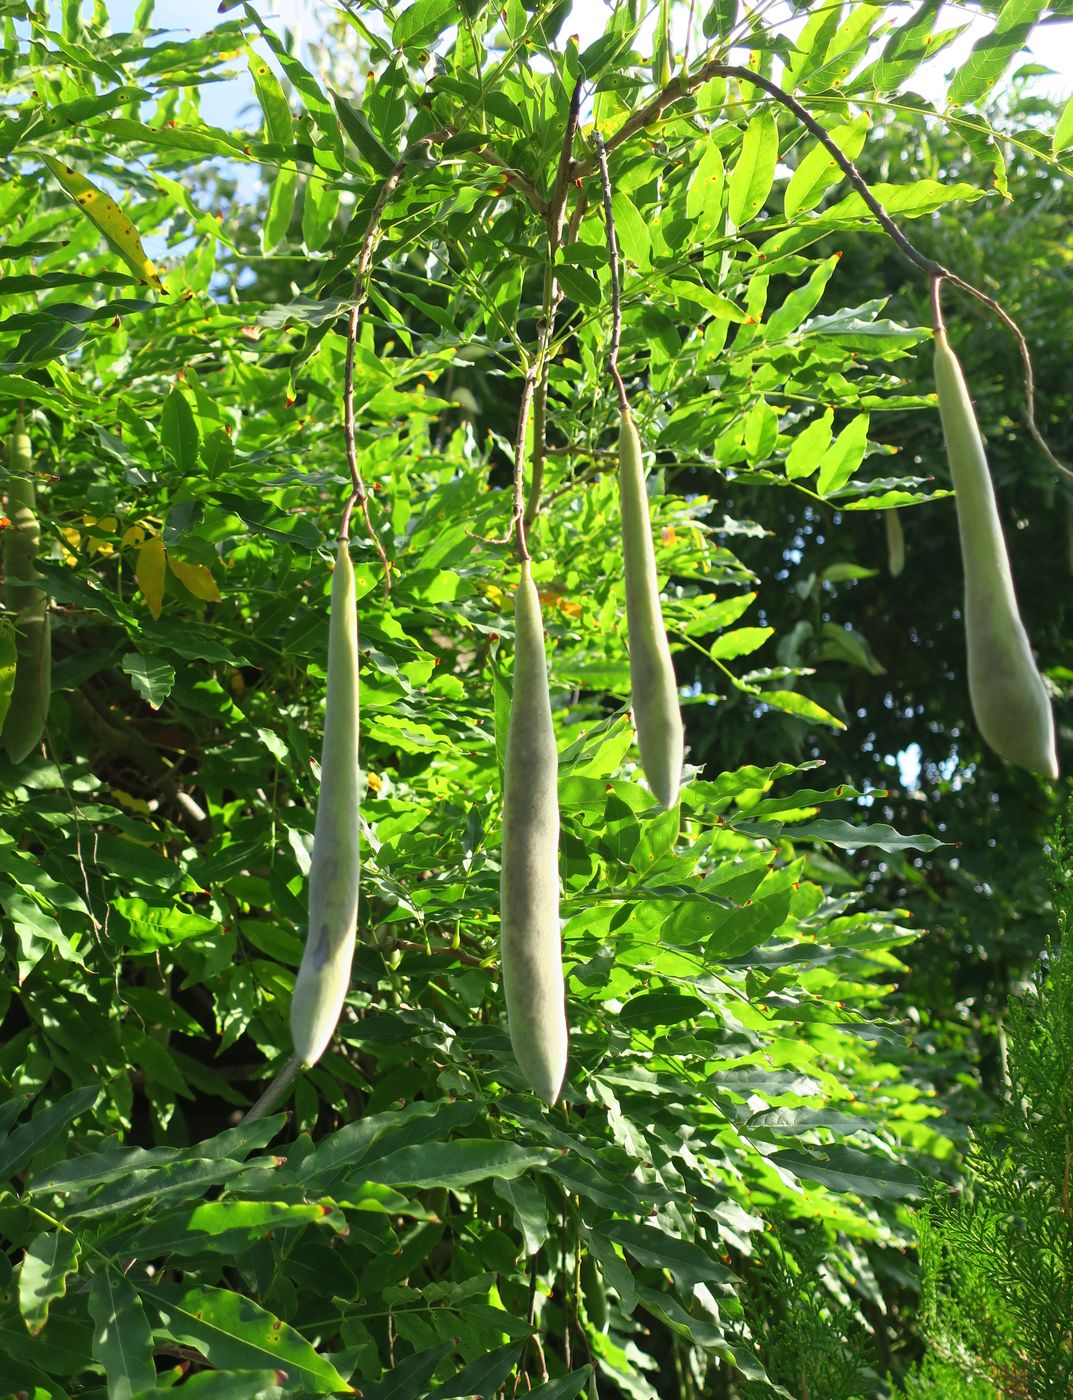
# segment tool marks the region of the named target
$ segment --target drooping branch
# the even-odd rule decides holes
[[[672,104],[715,78],[731,78],[758,88],[786,108],[810,132],[837,165],[870,212],[908,262],[931,278],[946,281],[990,309],[1014,335],[1022,361],[1026,403],[1026,423],[1031,436],[1053,469],[1073,480],[1073,472],[1057,459],[1038,428],[1035,417],[1035,382],[1031,356],[1024,333],[1000,303],[941,263],[920,251],[889,215],[851,159],[847,157],[820,122],[794,96],[768,78],[747,68],[712,60],[691,74],[680,74],[606,140],[606,151],[612,151],[657,119]],[[578,180],[590,174],[599,167],[599,158],[573,162],[571,173]]]

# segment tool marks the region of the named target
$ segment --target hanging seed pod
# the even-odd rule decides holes
[[[290,1019],[294,1049],[304,1065],[312,1065],[321,1057],[335,1031],[349,987],[357,924],[360,873],[358,763],[359,683],[358,637],[354,574],[347,541],[340,539],[331,591],[326,703],[321,761],[321,786],[318,798],[309,879],[309,923],[306,945],[292,997]]]
[[[1053,712],[1021,619],[984,446],[962,371],[942,329],[935,336],[935,369],[940,413],[954,485],[965,582],[965,625],[970,699],[979,732],[995,753],[1013,763],[1053,779],[1058,775]]]
[[[888,510],[883,513],[884,517],[888,555],[888,570],[891,577],[898,578],[903,571],[905,562],[905,545],[903,529],[897,511]]]
[[[40,588],[27,586],[39,577],[35,568],[41,529],[37,518],[35,486],[31,477],[31,444],[20,413],[8,445],[7,513],[11,523],[4,532],[5,605],[15,615],[16,641],[16,668],[14,685],[1,736],[11,762],[18,764],[40,743],[48,711],[51,685],[51,645],[48,595]]]
[[[673,807],[677,800],[683,762],[684,738],[675,673],[662,616],[640,440],[629,410],[622,410],[619,445],[619,481],[631,681],[631,701],[642,767],[652,792],[665,808]]]
[[[511,1042],[524,1080],[550,1105],[559,1097],[567,1063],[567,1031],[559,913],[557,753],[553,727],[539,596],[527,560],[523,562],[515,603],[516,652],[504,771],[503,824],[501,866],[501,964]]]

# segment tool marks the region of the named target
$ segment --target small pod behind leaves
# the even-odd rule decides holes
[[[675,670],[663,623],[640,440],[630,413],[622,411],[619,446],[619,480],[630,663],[632,709],[637,732],[642,767],[651,790],[664,808],[672,808],[677,800],[683,761],[684,740]]]
[[[961,368],[941,329],[935,337],[935,369],[940,413],[954,485],[965,582],[964,610],[970,701],[980,733],[994,752],[1008,761],[1051,778],[1058,777],[1054,724],[1050,701],[1035,662],[1020,614],[984,445]]]
[[[5,606],[15,615],[16,641],[16,668],[14,685],[1,735],[11,763],[20,763],[40,742],[47,716],[51,685],[51,635],[47,593],[31,584],[39,577],[35,568],[41,531],[36,512],[36,493],[31,476],[31,444],[20,413],[8,445],[7,513],[11,523],[4,532]]]
[[[294,1049],[304,1065],[313,1065],[323,1054],[337,1025],[349,987],[357,924],[360,875],[358,761],[359,692],[358,635],[354,575],[347,540],[340,540],[331,592],[326,704],[321,762],[321,784],[317,805],[309,883],[309,924],[305,951],[294,988],[290,1016]]]
[[[897,511],[889,510],[883,512],[888,554],[888,570],[891,577],[897,578],[903,573],[905,562],[905,544],[903,528]]]
[[[505,755],[501,868],[501,965],[511,1041],[522,1076],[534,1091],[550,1105],[559,1097],[567,1062],[567,1031],[561,950],[558,855],[559,815],[557,787],[558,759],[553,726],[539,596],[527,560],[523,562],[515,603],[516,646],[513,687]]]

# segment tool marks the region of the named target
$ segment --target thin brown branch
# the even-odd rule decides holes
[[[566,457],[575,456],[588,457],[594,459],[605,459],[610,462],[617,462],[618,453],[612,449],[592,448],[577,444],[556,445],[545,448],[547,456],[562,456]]]
[[[563,497],[609,470],[614,471],[618,456],[617,452],[604,451],[591,455],[601,458],[585,469],[569,478],[548,494],[544,501],[544,506],[550,506]]]
[[[717,77],[730,78],[756,86],[790,111],[831,157],[881,227],[911,264],[932,278],[946,280],[990,309],[1014,336],[1022,361],[1026,403],[1025,418],[1030,435],[1053,469],[1073,480],[1073,472],[1056,458],[1039,429],[1035,417],[1035,387],[1033,366],[1027,340],[1015,321],[995,299],[921,251],[907,237],[877,199],[852,160],[845,155],[829,133],[795,97],[764,76],[744,67],[711,61],[691,74],[680,74],[626,121],[605,142],[608,153],[657,120],[672,104]],[[598,168],[599,160],[574,161],[570,172],[576,180],[591,174]]]
[[[1035,383],[1033,363],[1026,338],[1019,326],[998,302],[974,286],[950,271],[944,271],[939,279],[947,281],[973,297],[991,310],[1002,322],[1012,334],[1016,342],[1022,363],[1025,392],[1025,413],[1026,425],[1030,435],[1052,468],[1073,481],[1073,472],[1055,456],[1039,429],[1035,417]]]
[[[503,172],[511,186],[519,191],[537,214],[542,218],[547,218],[549,206],[531,181],[502,157],[498,153],[489,141],[482,146],[470,149],[465,155],[478,157],[486,164]],[[428,142],[440,143],[444,140],[459,134],[458,128],[448,127],[432,136],[424,139]]]
[[[153,780],[184,811],[195,834],[203,839],[211,834],[211,820],[204,810],[187,792],[180,798],[180,777],[155,748],[127,724],[117,725],[100,712],[84,689],[70,692],[69,703],[84,725],[107,752],[131,762],[145,776]]]
[[[409,940],[390,938],[390,947],[432,955],[450,956],[469,966],[486,967],[486,960],[469,953],[459,948],[444,946],[428,946]]]
[[[572,1257],[572,1252],[568,1250],[568,1233],[567,1212],[563,1210],[560,1222],[560,1285],[562,1290],[561,1311],[563,1324],[562,1341],[564,1366],[568,1373],[573,1367],[569,1299],[571,1291],[569,1281],[572,1272],[567,1263]]]

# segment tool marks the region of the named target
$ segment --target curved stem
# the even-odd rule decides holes
[[[301,1062],[297,1054],[292,1054],[261,1096],[240,1120],[243,1125],[267,1115],[286,1092],[301,1069]]]
[[[941,293],[942,279],[937,277],[932,279],[930,290],[930,296],[933,325],[936,333],[945,332],[945,327],[942,314]]]
[[[519,561],[524,562],[530,559],[526,535],[526,516],[524,491],[525,451],[529,416],[535,388],[535,367],[530,367],[526,374],[523,384],[515,442],[513,493],[513,527]]]
[[[530,489],[524,516],[525,529],[531,528],[539,511],[544,472],[548,386],[556,313],[563,296],[555,275],[555,261],[563,242],[566,206],[571,185],[571,172],[574,143],[578,126],[583,82],[579,76],[572,92],[552,197],[545,210],[548,246],[548,258],[545,270],[542,312],[536,361],[534,399],[534,440]]]
[[[598,131],[595,136],[598,162],[601,178],[611,277],[612,301],[612,331],[608,359],[608,369],[616,388],[621,413],[628,414],[629,406],[625,388],[618,365],[621,337],[622,314],[621,309],[620,266],[617,239],[612,206],[612,193],[606,155],[606,146]]]
[[[391,591],[391,567],[369,512],[368,495],[357,458],[354,403],[354,373],[355,351],[361,311],[367,297],[368,277],[376,245],[379,239],[383,214],[410,162],[405,158],[397,161],[385,179],[371,211],[363,240],[357,258],[347,330],[343,396],[346,455],[353,487],[353,492],[344,509],[340,532],[342,538],[349,538],[350,519],[355,502],[360,506],[367,530],[383,567],[385,596]],[[435,132],[423,137],[415,146],[427,145],[443,139],[444,132]]]

